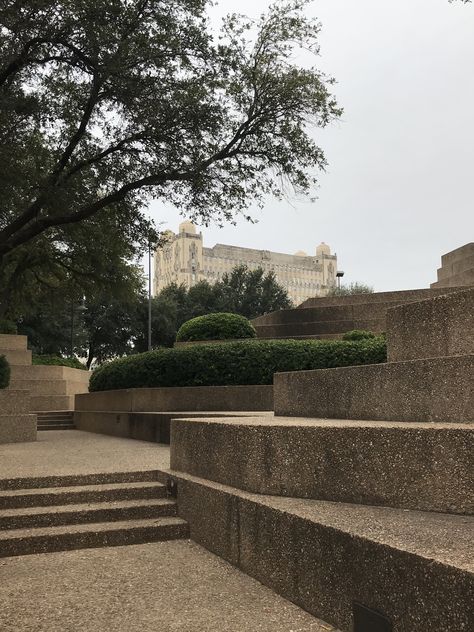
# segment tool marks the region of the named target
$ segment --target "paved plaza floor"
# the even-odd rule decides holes
[[[0,631],[5,632],[326,632],[335,628],[321,622],[222,560],[187,540],[98,549],[93,549],[0,559]]]
[[[38,440],[34,442],[0,445],[0,479],[31,477],[102,473],[169,469],[169,446],[142,441],[114,437],[74,430],[65,431],[48,431],[38,432]]]
[[[216,556],[188,540],[180,540],[128,546],[40,554],[0,559],[0,632],[306,632],[326,632],[335,628],[321,622]],[[37,442],[0,446],[0,479],[150,470],[165,470],[169,468],[169,446],[78,431],[40,431]]]

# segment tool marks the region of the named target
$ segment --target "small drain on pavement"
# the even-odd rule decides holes
[[[380,613],[373,610],[354,601],[353,607],[354,627],[352,632],[393,632],[392,624],[389,619]]]

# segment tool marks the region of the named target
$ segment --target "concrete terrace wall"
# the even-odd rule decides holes
[[[390,309],[387,315],[387,341],[388,361],[393,362],[434,357],[474,354],[474,288],[468,290]]]
[[[122,390],[97,392],[76,396],[76,409],[74,415],[74,423],[78,429],[98,433],[161,443],[170,443],[170,419],[181,416],[193,417],[234,415],[245,412],[249,413],[273,411],[273,386],[217,386],[215,387],[184,387]]]
[[[387,325],[386,321],[387,311],[393,307],[422,299],[431,298],[447,292],[459,291],[455,289],[434,290],[428,289],[355,295],[338,297],[329,297],[310,299],[297,308],[277,311],[257,318],[252,321],[257,333],[258,338],[268,339],[277,338],[336,338],[353,329],[362,329],[380,333],[386,330]]]
[[[30,413],[30,406],[29,395],[27,391],[7,389],[2,389],[0,392],[0,444],[23,442],[36,440],[37,433],[36,426],[36,415]]]
[[[103,391],[77,395],[75,402],[75,411],[106,411],[139,412],[212,411],[267,411],[273,409],[273,386],[251,385],[249,386],[208,386],[149,388]]]
[[[474,285],[474,241],[461,247],[442,256],[442,267],[438,269],[437,276],[437,281],[431,285],[431,288],[444,288],[462,285]]]
[[[474,409],[473,300],[473,290],[465,290],[395,308],[390,310],[389,327],[387,334],[390,362],[386,364],[276,374],[274,378],[275,415],[343,419],[418,422],[474,423]]]

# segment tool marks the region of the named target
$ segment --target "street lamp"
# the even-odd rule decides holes
[[[337,271],[336,274],[336,276],[338,284],[338,289],[340,289],[341,285],[341,278],[344,277],[344,271]]]

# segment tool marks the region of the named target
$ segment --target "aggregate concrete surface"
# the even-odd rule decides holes
[[[322,622],[189,540],[140,545],[25,556],[0,560],[0,631],[7,632],[319,632],[337,631],[330,625]]]
[[[39,432],[37,442],[0,445],[0,479],[8,479],[30,477],[72,475],[114,472],[120,472],[169,469],[169,446],[129,439],[106,436],[73,430]]]

